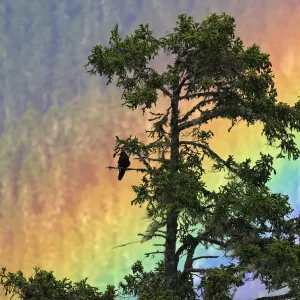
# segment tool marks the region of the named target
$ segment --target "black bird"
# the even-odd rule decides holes
[[[129,157],[123,150],[120,154],[120,156],[118,162],[118,168],[122,168],[119,170],[118,180],[122,180],[123,177],[125,173],[127,167],[128,168],[130,165]]]

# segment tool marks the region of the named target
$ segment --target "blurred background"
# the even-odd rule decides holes
[[[143,209],[131,206],[130,201],[135,198],[130,185],[138,184],[141,177],[133,172],[127,173],[121,183],[117,179],[117,173],[105,168],[109,165],[116,165],[117,159],[113,159],[113,150],[116,135],[125,138],[132,134],[146,141],[145,129],[149,124],[140,111],[134,112],[121,106],[120,93],[113,85],[107,87],[99,76],[93,77],[85,73],[84,65],[93,46],[100,43],[107,44],[114,24],[119,23],[122,36],[131,33],[141,23],[149,23],[156,36],[162,36],[174,27],[178,14],[185,13],[191,15],[199,22],[211,13],[225,12],[235,17],[237,26],[236,35],[241,37],[247,46],[253,43],[261,45],[263,51],[270,54],[280,101],[294,104],[299,96],[300,60],[300,4],[298,0],[263,0],[259,1],[217,0],[33,0],[1,0],[0,5],[0,267],[5,266],[13,272],[21,269],[27,277],[34,274],[33,267],[54,271],[54,275],[60,279],[66,277],[76,282],[88,276],[88,284],[104,289],[107,284],[118,284],[129,271],[132,263],[139,259],[144,261],[147,269],[153,267],[157,259],[144,259],[143,253],[151,251],[152,243],[131,245],[111,250],[115,246],[138,240],[137,234],[147,228]],[[233,154],[239,159],[248,157],[256,159],[260,152],[270,152],[264,140],[260,139],[260,126],[248,128],[242,125],[228,134],[224,121],[218,121],[209,126],[216,133],[211,147],[221,155]],[[278,172],[269,185],[274,191],[289,195],[294,208],[299,210],[300,205],[298,195],[299,163],[282,160],[275,164]],[[235,299],[250,300],[267,294],[260,282],[249,282],[237,292]],[[222,183],[222,178],[208,173],[207,181],[209,188],[215,188]],[[0,291],[0,300],[9,299]],[[212,264],[201,262],[203,267]]]

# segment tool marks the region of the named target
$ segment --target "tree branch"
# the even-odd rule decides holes
[[[291,297],[294,297],[298,295],[293,291],[290,291],[286,293],[287,294],[272,296],[268,296],[256,298],[255,300],[284,300],[291,299]],[[297,299],[295,298],[294,298],[292,299]]]
[[[205,274],[203,273],[207,272],[208,269],[202,268],[191,268],[189,269],[185,272],[192,273],[198,273]]]
[[[131,242],[124,244],[119,245],[112,248],[113,249],[114,249],[127,246],[128,245],[136,243],[139,243],[141,241],[134,241],[136,242]]]
[[[169,92],[165,87],[161,86],[160,89],[161,91],[169,97],[172,98],[173,94],[172,96],[172,93]]]
[[[188,120],[189,116],[191,116],[196,110],[200,110],[200,107],[204,106],[208,104],[213,101],[213,97],[211,100],[211,98],[206,100],[201,101],[196,105],[189,111],[180,119],[177,121],[180,123],[185,121]]]
[[[204,123],[208,123],[206,122],[215,118],[221,117],[220,113],[224,113],[225,111],[226,110],[222,107],[218,107],[211,110],[207,110],[199,117],[193,120],[189,121],[186,122],[179,125],[178,126],[178,130],[181,131],[185,129],[189,128],[196,125],[200,125]]]
[[[183,96],[181,96],[180,95],[179,100],[188,99],[194,98],[198,98],[206,96],[212,96],[216,95],[216,92],[199,92],[197,93],[188,93]]]
[[[193,266],[193,256],[197,246],[198,246],[197,240],[193,242],[192,241],[190,247],[187,251],[187,255],[186,260],[184,266],[183,272],[181,276],[181,277],[183,280],[186,279],[187,274],[188,276],[187,270],[192,268]]]
[[[220,246],[225,248],[227,244],[221,241],[216,240],[208,237],[205,233],[201,233],[203,234],[199,234],[197,237],[193,237],[193,239],[189,240],[181,245],[176,252],[175,257],[176,255],[176,261],[179,262],[179,258],[182,253],[190,246],[195,242],[197,247],[201,242],[206,242]]]
[[[212,256],[206,255],[208,256],[201,256],[193,258],[192,261],[194,261],[200,259],[206,259],[215,258],[219,258],[219,256]]]
[[[174,92],[176,94],[180,94],[180,92],[185,83],[189,78],[188,74],[187,76],[185,76],[179,84],[177,88]]]
[[[136,154],[139,158],[141,162],[142,161],[145,166],[146,166],[147,170],[151,171],[152,169],[151,165],[147,162],[145,158],[142,158],[142,155],[140,153],[136,153]]]
[[[139,168],[126,168],[125,167],[126,171],[130,171],[133,170],[139,172],[144,172],[148,171],[147,169]],[[115,169],[118,170],[123,169],[123,168],[108,166],[109,167],[105,167],[107,168],[111,170],[111,169]]]
[[[151,255],[160,254],[164,254],[164,251],[157,251],[148,253],[143,254],[146,256],[144,257],[149,257]]]
[[[158,88],[160,89],[160,90],[169,97],[172,98],[173,95],[163,86],[162,86]],[[157,73],[155,74],[160,75],[152,68],[148,67],[144,69],[147,70],[153,73]],[[149,74],[148,73],[144,71],[143,74],[145,78],[148,78]],[[140,77],[140,73],[139,72],[138,77]]]
[[[152,234],[150,235],[138,233],[138,236],[141,236],[146,237],[152,239],[154,237],[160,237],[165,238],[167,237],[161,234]]]
[[[217,161],[222,163],[223,165],[227,167],[229,171],[237,175],[238,175],[238,171],[235,169],[229,164],[224,160],[216,153],[207,146],[203,144],[192,141],[180,141],[179,144],[182,145],[191,145],[197,147],[199,147],[208,152],[211,156],[212,157]]]
[[[142,157],[134,158],[132,159],[143,161],[143,159],[146,159],[150,161],[160,162],[163,160],[161,159],[150,158],[145,156],[140,156]]]

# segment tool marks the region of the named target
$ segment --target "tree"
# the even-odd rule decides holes
[[[162,253],[164,258],[153,271],[145,272],[141,262],[137,262],[132,266],[133,275],[125,276],[125,282],[119,284],[124,294],[137,295],[140,300],[161,299],[197,299],[196,290],[200,291],[203,299],[232,299],[233,290],[245,283],[247,274],[254,278],[259,278],[271,292],[287,285],[289,292],[282,299],[299,297],[300,247],[296,243],[300,227],[299,217],[291,218],[292,209],[288,201],[288,196],[272,192],[266,185],[275,170],[273,166],[274,157],[268,154],[261,153],[261,158],[254,163],[248,158],[240,163],[231,155],[224,159],[212,149],[209,142],[213,135],[212,130],[205,130],[203,125],[218,118],[230,120],[232,124],[229,130],[242,120],[249,126],[259,122],[263,125],[262,133],[269,145],[278,148],[277,159],[285,157],[296,160],[300,152],[296,145],[293,133],[300,131],[300,102],[296,103],[293,107],[278,101],[268,54],[263,53],[257,44],[245,48],[241,39],[235,36],[235,20],[224,13],[220,15],[213,14],[199,24],[185,14],[180,15],[174,31],[161,38],[154,37],[148,25],[142,25],[131,35],[121,38],[116,24],[114,28],[108,46],[96,45],[88,59],[89,74],[108,77],[108,85],[115,77],[117,86],[123,90],[122,98],[126,107],[135,110],[140,108],[152,115],[153,128],[148,133],[151,140],[148,144],[132,136],[126,139],[116,138],[115,153],[125,152],[136,157],[144,166],[135,170],[143,172],[142,184],[133,186],[136,196],[131,205],[145,205],[147,216],[152,222],[141,241],[146,241],[158,237],[164,240],[164,251],[157,251],[146,255]],[[197,258],[195,252],[200,245],[206,249],[215,245],[228,259],[230,264],[212,268],[194,268],[194,261],[219,257],[206,255]],[[214,161],[213,170],[217,172],[228,171],[227,184],[220,186],[218,192],[207,189],[203,177],[206,171],[204,163],[208,159]],[[166,71],[160,73],[148,64],[162,51],[173,59],[173,63],[166,66]],[[150,110],[157,103],[160,92],[169,100],[169,106],[164,113],[156,113]],[[188,102],[196,102],[189,111],[181,114],[181,104]],[[194,275],[200,277],[200,284],[194,287],[193,282]],[[184,270],[179,270],[179,259],[184,259]]]
[[[73,284],[71,281],[65,278],[62,280],[56,280],[52,271],[48,272],[35,267],[35,275],[27,280],[26,279],[21,271],[15,273],[7,272],[5,267],[1,269],[0,276],[0,283],[3,287],[6,294],[12,294],[12,297],[17,295],[24,300],[111,300],[116,299],[117,293],[114,287],[109,285],[104,293],[99,292],[97,288],[92,287],[86,283],[87,278]]]
[[[268,145],[279,148],[277,158],[298,159],[299,153],[293,133],[300,131],[300,101],[292,107],[277,100],[277,93],[273,82],[272,65],[267,54],[262,52],[257,44],[245,48],[241,39],[235,36],[235,19],[224,13],[220,15],[212,14],[200,24],[184,14],[180,15],[173,32],[161,38],[154,37],[148,25],[142,25],[131,35],[121,38],[117,24],[112,31],[109,46],[96,45],[88,58],[87,66],[89,74],[105,76],[109,85],[116,78],[116,86],[122,89],[123,105],[133,110],[140,108],[153,116],[149,121],[153,123],[153,130],[148,131],[151,142],[147,144],[132,136],[126,139],[116,138],[115,152],[124,151],[137,157],[144,165],[144,176],[141,184],[133,187],[137,197],[130,203],[146,206],[147,217],[153,221],[152,228],[144,236],[144,240],[157,236],[164,238],[164,274],[169,290],[173,291],[192,274],[198,274],[201,278],[200,289],[204,299],[230,299],[230,288],[242,285],[246,274],[252,272],[254,278],[259,278],[269,290],[276,290],[288,285],[291,294],[299,295],[299,245],[295,244],[300,223],[298,218],[286,220],[291,215],[292,209],[285,195],[272,193],[266,185],[274,171],[273,165],[274,157],[269,154],[260,153],[261,158],[254,163],[248,158],[240,163],[231,155],[224,159],[210,147],[209,142],[214,133],[210,130],[204,130],[203,125],[218,118],[230,120],[232,124],[228,132],[242,120],[249,126],[259,122],[263,125],[262,135],[266,138]],[[192,262],[206,257],[194,257],[196,249],[200,244],[205,247],[216,246],[232,259],[229,265],[211,269],[195,269]],[[226,171],[230,174],[227,184],[220,187],[218,192],[208,190],[202,179],[205,170],[203,162],[206,158],[214,161],[213,168],[215,172]],[[161,50],[173,59],[173,63],[166,66],[166,70],[160,73],[148,65],[159,54]],[[150,109],[157,104],[159,93],[168,98],[169,106],[165,113],[155,113]],[[196,103],[188,112],[181,114],[181,105],[187,101]],[[186,254],[183,272],[178,271],[179,258]],[[166,227],[166,231],[159,231],[159,224]]]

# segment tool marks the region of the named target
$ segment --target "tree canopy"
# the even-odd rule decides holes
[[[300,130],[300,101],[293,106],[278,101],[269,55],[262,52],[259,46],[255,44],[246,48],[240,38],[235,36],[235,19],[224,13],[219,15],[213,14],[200,23],[185,14],[179,15],[174,31],[158,38],[154,36],[148,25],[142,25],[132,34],[121,38],[117,24],[112,31],[108,46],[96,45],[88,58],[87,71],[93,75],[98,74],[107,78],[107,85],[114,81],[122,91],[123,105],[133,110],[142,109],[143,113],[149,112],[153,128],[147,132],[150,139],[149,144],[133,136],[123,139],[116,137],[115,153],[125,152],[137,158],[143,165],[142,183],[132,187],[137,197],[130,202],[134,205],[144,205],[148,217],[152,222],[141,241],[145,242],[157,237],[164,241],[163,250],[152,254],[163,254],[163,259],[154,271],[145,272],[140,261],[132,266],[133,275],[128,275],[120,286],[123,293],[136,296],[140,299],[198,299],[200,292],[202,299],[232,299],[235,290],[246,282],[246,275],[261,281],[270,292],[288,286],[289,292],[282,299],[299,298],[300,247],[296,242],[299,235],[299,217],[291,218],[292,209],[288,196],[273,192],[266,186],[272,174],[276,174],[273,164],[274,159],[286,158],[296,160],[300,156],[294,134]],[[253,163],[249,157],[239,163],[231,153],[226,159],[211,148],[210,141],[214,134],[212,130],[205,129],[203,125],[218,118],[231,120],[229,131],[242,120],[249,126],[261,122],[263,128],[261,133],[269,145],[279,150],[275,158],[268,153],[260,153],[260,158]],[[197,257],[196,253],[200,246],[208,251],[212,246],[218,248],[228,260],[229,264],[211,268],[195,268],[195,261],[220,257],[207,255]],[[213,170],[217,173],[223,171],[228,172],[227,182],[216,190],[208,190],[203,178],[207,171],[204,164],[205,160],[213,161]],[[150,66],[150,62],[162,53],[172,59],[174,63],[166,65],[165,71],[159,72]],[[160,94],[169,101],[167,111],[160,113],[150,111],[158,102]],[[183,114],[181,106],[188,102],[195,102],[192,108]],[[193,281],[196,275],[201,279],[196,286]],[[183,270],[178,269],[181,258],[184,262]]]

